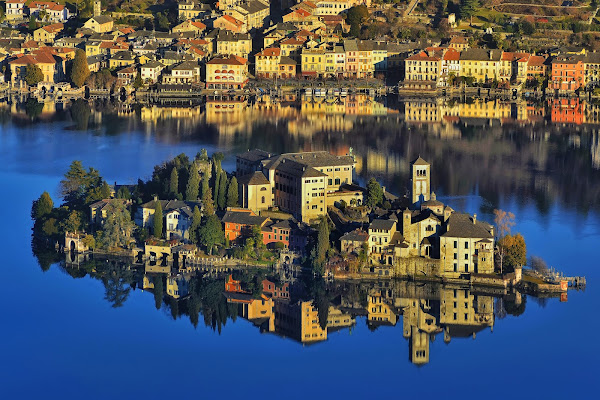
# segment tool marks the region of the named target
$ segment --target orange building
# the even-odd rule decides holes
[[[582,57],[578,56],[557,56],[552,62],[552,78],[550,88],[555,90],[566,91],[574,91],[582,87],[584,82],[584,65]]]
[[[239,208],[229,208],[222,219],[225,236],[230,242],[241,241],[243,238],[250,237],[252,233],[253,226],[258,226],[261,228],[271,220],[269,218],[257,216],[252,210]]]
[[[558,98],[550,100],[551,112],[551,121],[554,123],[583,124],[584,120],[584,107],[578,98]]]
[[[263,293],[267,294],[276,299],[289,299],[290,295],[289,290],[289,283],[285,283],[279,286],[274,283],[266,279],[262,281],[263,289]]]

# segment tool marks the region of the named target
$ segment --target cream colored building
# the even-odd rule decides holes
[[[114,22],[112,18],[104,15],[98,15],[100,16],[95,16],[86,21],[83,26],[85,28],[90,29],[97,33],[104,33],[111,32],[113,29]]]
[[[262,172],[256,171],[255,172],[247,174],[238,178],[238,190],[239,200],[241,207],[250,209],[258,214],[260,211],[269,209],[272,205],[272,201],[273,197],[271,191],[271,186],[269,181]]]
[[[440,253],[441,271],[445,276],[458,277],[464,273],[478,273],[489,274],[494,272],[494,242],[493,227],[489,224],[481,221],[477,221],[477,215],[471,216],[467,214],[456,213],[452,213],[449,217],[446,223],[446,231],[440,235]]]

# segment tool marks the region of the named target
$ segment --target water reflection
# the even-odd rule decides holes
[[[35,250],[36,255],[46,261],[50,259],[73,278],[89,277],[100,280],[105,288],[105,299],[113,307],[121,307],[126,302],[132,291],[140,289],[154,296],[156,308],[166,310],[173,319],[188,318],[195,328],[203,319],[204,325],[219,333],[224,329],[228,321],[235,322],[239,318],[249,321],[262,333],[275,335],[306,345],[335,340],[335,331],[353,330],[357,324],[366,324],[376,340],[376,331],[401,325],[408,349],[409,361],[416,365],[423,365],[435,360],[430,354],[431,343],[438,339],[448,344],[455,340],[466,338],[476,339],[478,333],[487,330],[493,331],[495,323],[509,315],[517,316],[524,313],[527,297],[520,292],[435,283],[421,283],[399,280],[365,281],[355,282],[314,280],[291,268],[271,269],[235,270],[224,267],[202,267],[192,271],[147,264],[143,265],[67,253],[65,259],[57,261],[62,256],[54,252],[43,254]]]
[[[130,136],[134,132],[143,132],[142,140],[151,137],[158,142],[175,143],[195,143],[220,149],[230,156],[254,147],[276,153],[323,150],[336,154],[348,154],[351,149],[356,158],[356,171],[359,182],[376,175],[392,193],[403,194],[407,192],[409,162],[420,154],[433,163],[432,187],[439,196],[462,196],[476,193],[487,199],[486,208],[493,209],[508,197],[517,198],[522,205],[532,204],[544,215],[556,203],[584,214],[600,208],[600,107],[596,102],[562,98],[536,102],[524,100],[515,101],[464,99],[404,99],[351,95],[344,97],[306,97],[291,94],[279,97],[208,96],[201,107],[122,106],[106,102],[87,103],[77,102],[67,110],[58,105],[56,110],[45,103],[38,114],[36,107],[22,103],[0,103],[1,121],[21,124],[44,120],[63,121],[72,129],[89,129],[101,134]]]

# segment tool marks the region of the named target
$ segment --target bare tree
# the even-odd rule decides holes
[[[498,209],[494,209],[494,220],[496,227],[495,231],[496,237],[496,253],[498,254],[500,261],[500,272],[502,275],[503,267],[503,261],[506,251],[505,247],[502,245],[502,241],[507,234],[510,234],[511,229],[515,224],[515,216],[512,212],[508,212]]]

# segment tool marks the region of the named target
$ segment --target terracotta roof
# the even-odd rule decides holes
[[[230,56],[226,58],[222,57],[218,57],[214,58],[208,62],[206,63],[209,64],[220,64],[241,65],[246,65],[247,61],[246,59],[238,56],[232,55],[230,55]]]
[[[300,45],[304,44],[307,41],[295,38],[290,38],[282,41],[281,40],[281,44]]]
[[[237,25],[238,27],[243,25],[243,22],[229,15],[224,15],[219,18],[222,18],[233,24]]]
[[[50,33],[55,33],[61,31],[64,27],[65,26],[61,23],[56,23],[54,24],[47,25],[43,27],[42,28],[42,29]]]
[[[228,210],[222,218],[222,222],[227,223],[231,223],[243,225],[255,225],[262,226],[270,218],[253,215],[253,213],[246,211],[242,211]]]
[[[258,56],[280,56],[281,52],[281,49],[277,47],[273,47],[271,48],[267,48],[256,55]]]
[[[456,61],[460,60],[460,52],[452,48],[449,48],[445,53],[443,57],[444,60],[451,61]]]

